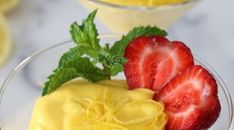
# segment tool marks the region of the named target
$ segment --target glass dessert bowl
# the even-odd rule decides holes
[[[130,6],[120,5],[99,1],[101,0],[80,0],[80,1],[84,6],[90,10],[98,9],[98,14],[97,14],[101,22],[109,28],[114,32],[127,32],[131,29],[136,26],[143,25],[141,26],[155,25],[159,26],[161,28],[165,29],[171,25],[174,22],[185,14],[194,6],[200,1],[198,0],[187,0],[178,4],[173,4],[154,6],[148,7],[150,6]]]
[[[47,77],[57,65],[58,61],[62,54],[75,45],[72,41],[66,41],[61,43],[45,49],[39,51],[35,53],[28,57],[24,60],[10,73],[5,81],[1,87],[0,92],[0,130],[27,130],[32,114],[33,107],[37,98],[41,95],[43,83],[46,81]],[[220,102],[222,107],[220,115],[218,119],[215,123],[209,130],[232,130],[233,124],[233,110],[234,110],[231,97],[227,87],[217,73],[208,65],[203,61],[196,57],[195,58],[196,63],[203,66],[213,74],[216,79],[218,86],[218,93]],[[119,38],[119,35],[101,35],[103,42],[101,43],[111,42],[116,40],[116,38]],[[115,77],[118,79],[124,79],[123,73],[119,75]]]

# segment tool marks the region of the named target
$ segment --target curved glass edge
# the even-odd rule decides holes
[[[28,57],[26,58],[15,67],[7,76],[3,83],[0,87],[0,107],[1,109],[1,105],[4,92],[7,86],[15,76],[17,72],[21,70],[23,67],[29,63],[35,58],[39,56],[43,53],[50,50],[51,49],[55,48],[60,46],[71,42],[71,40],[67,40],[67,41],[62,42],[59,44],[57,44],[47,48],[41,49],[37,51]],[[1,127],[3,124],[2,125],[3,121],[2,123],[1,119],[0,117],[0,130],[2,130]]]
[[[40,54],[49,50],[57,47],[68,43],[72,41],[70,40],[69,40],[62,42],[62,43],[51,46],[52,47],[42,49],[34,53],[30,56],[26,58],[15,67],[8,75],[0,88],[0,105],[1,107],[1,103],[4,91],[5,91],[5,89],[9,83],[14,77],[16,73],[20,70],[26,65],[30,62],[35,58],[40,55]]]
[[[65,41],[47,48],[42,49],[34,53],[30,56],[26,58],[20,63],[9,73],[7,77],[3,83],[0,88],[0,106],[1,108],[1,103],[3,96],[5,90],[7,86],[10,82],[15,76],[17,72],[21,70],[23,67],[29,63],[35,58],[41,55],[41,53],[47,52],[48,51],[52,49],[69,43],[73,41],[69,40],[66,40],[68,41]],[[230,113],[229,120],[229,130],[233,130],[234,126],[234,112],[233,114],[234,107],[231,95],[227,86],[222,79],[214,69],[207,63],[201,58],[196,55],[195,56],[195,61],[207,68],[213,75],[221,86],[220,88],[222,89],[225,95],[225,97],[228,101],[229,113]],[[116,37],[117,38],[121,37],[121,35],[115,34],[102,34],[104,35],[100,35],[99,38],[112,38]],[[0,121],[0,130],[1,130],[1,125],[2,125]]]
[[[177,4],[173,4],[163,5],[150,7],[148,6],[129,6],[119,5],[115,4],[102,1],[98,0],[84,0],[90,2],[97,4],[103,5],[104,6],[108,6],[114,8],[122,9],[133,10],[140,10],[144,11],[149,10],[154,10],[161,9],[165,7],[173,8],[176,7],[182,6],[184,5],[196,3],[197,2],[202,0],[188,0],[184,2]]]

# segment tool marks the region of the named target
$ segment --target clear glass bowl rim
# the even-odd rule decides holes
[[[7,76],[0,88],[0,108],[4,92],[8,85],[15,76],[19,70],[20,71],[23,68],[34,59],[46,52],[57,47],[59,47],[69,43],[74,42],[71,40],[67,40],[57,44],[53,45],[49,47],[42,49],[39,50],[34,53],[26,58],[15,67]],[[199,57],[195,55],[194,54],[195,61],[200,64],[206,67],[214,76],[221,86],[220,87],[224,93],[227,100],[228,105],[229,109],[230,116],[229,117],[229,130],[233,130],[234,126],[234,107],[232,98],[227,86],[222,79],[218,74],[212,67]],[[98,37],[101,38],[118,38],[122,36],[119,34],[102,34]],[[0,129],[1,130],[1,127]]]
[[[202,0],[187,0],[183,2],[175,4],[171,4],[156,6],[148,7],[150,6],[131,6],[119,5],[111,3],[106,2],[99,0],[83,0],[86,1],[96,4],[102,5],[108,7],[120,9],[133,10],[140,10],[144,11],[151,10],[164,9],[164,7],[171,8],[173,8],[186,5],[189,4],[191,4]]]

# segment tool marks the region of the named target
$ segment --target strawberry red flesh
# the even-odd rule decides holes
[[[215,122],[219,115],[221,109],[217,94],[217,85],[215,80],[211,74],[201,66],[196,65],[188,68],[187,70],[177,76],[169,82],[166,86],[162,88],[158,95],[155,96],[155,99],[160,101],[164,103],[165,107],[165,111],[168,115],[168,122],[166,128],[168,130],[196,130],[207,129]]]
[[[125,51],[125,57],[129,60],[124,66],[124,70],[130,89],[141,87],[152,89],[157,93],[161,90],[162,87],[178,74],[182,72],[187,68],[194,64],[192,55],[190,49],[186,45],[181,42],[174,41],[172,42],[165,38],[160,36],[143,36],[137,38],[130,42]]]
[[[153,82],[153,75],[154,73],[152,69],[155,65],[155,62],[151,62],[155,60],[155,51],[157,47],[157,46],[156,42],[152,42],[150,38],[146,37],[139,37],[133,41],[127,46],[125,56],[128,60],[127,64],[124,65],[124,71],[127,78],[128,83],[130,87],[131,88],[135,88],[142,87],[151,88],[151,86]]]

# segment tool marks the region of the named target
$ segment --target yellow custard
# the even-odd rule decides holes
[[[156,6],[170,4],[176,4],[181,3],[187,1],[185,0],[102,0],[102,1],[115,4],[129,6]]]
[[[98,83],[93,84],[86,81],[79,80],[75,80],[65,84],[59,88],[59,89],[47,96],[41,97],[38,100],[35,105],[33,114],[31,122],[28,130],[164,130],[165,125],[167,120],[166,115],[164,112],[164,108],[162,104],[153,100],[152,99],[154,93],[150,90],[144,89],[128,90],[126,82],[122,80],[114,80],[102,81]]]

